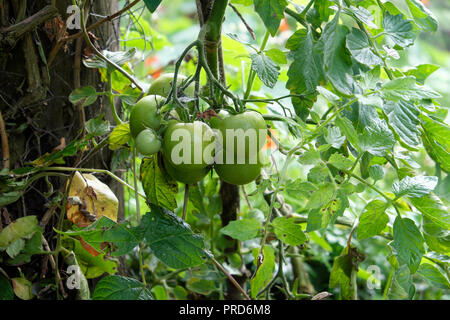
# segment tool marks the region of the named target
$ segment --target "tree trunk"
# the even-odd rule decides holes
[[[75,88],[90,85],[100,91],[105,91],[105,85],[101,83],[98,70],[85,68],[81,62],[85,47],[82,37],[58,46],[58,30],[64,32],[68,6],[72,5],[72,0],[52,1],[35,0],[0,0],[0,111],[5,120],[10,152],[10,169],[22,167],[46,153],[50,153],[65,140],[66,145],[80,136],[83,122],[104,113],[106,120],[113,121],[107,99],[101,97],[92,105],[81,110],[69,102],[68,97]],[[37,180],[25,195],[18,201],[7,208],[12,220],[25,215],[36,215],[39,221],[48,209],[51,198],[55,196],[58,190],[64,190],[64,179],[50,177],[54,192],[50,196],[38,190],[47,190],[49,186],[44,179]],[[117,50],[119,33],[118,19],[112,23],[106,23],[91,32],[98,38],[100,49]],[[109,168],[112,156],[108,148],[104,148],[80,166],[92,168]],[[103,0],[91,1],[92,7],[90,11],[102,16],[106,16],[117,11],[117,1]],[[107,177],[103,181],[110,186],[119,199],[119,218],[123,216],[123,191],[121,186]],[[50,217],[44,231],[44,236],[51,240],[53,235],[53,227],[58,219],[57,214],[58,210],[53,210],[57,212]],[[65,158],[67,167],[77,165],[78,157]],[[90,16],[87,25],[97,21],[97,17]],[[15,41],[10,41],[20,33],[24,33]],[[26,31],[31,22],[35,28]],[[14,30],[15,33],[7,33],[3,30]],[[49,240],[50,247],[54,248],[54,242]],[[80,30],[66,30],[71,34]],[[16,24],[24,21],[23,26]]]

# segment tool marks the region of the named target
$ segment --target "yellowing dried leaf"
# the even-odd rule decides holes
[[[105,216],[117,222],[118,208],[118,199],[108,186],[99,180],[92,174],[83,174],[76,172],[73,178],[69,193],[69,198],[74,198],[78,197],[81,201],[81,204],[72,204],[67,210],[67,216],[70,221],[80,226],[86,226],[92,223],[91,219],[89,219],[89,215],[98,219],[102,216]]]

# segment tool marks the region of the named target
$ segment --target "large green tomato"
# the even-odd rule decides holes
[[[137,136],[135,140],[136,146],[137,151],[146,156],[149,156],[158,152],[161,148],[161,142],[160,140],[152,129],[144,129],[144,130],[140,132]]]
[[[267,135],[267,126],[262,115],[254,111],[246,111],[239,114],[231,115],[223,111],[219,113],[219,117],[212,117],[210,121],[211,127],[218,130],[216,157],[222,160],[223,163],[228,162],[226,157],[232,158],[235,163],[251,163],[259,151],[265,143]]]
[[[159,128],[161,123],[161,118],[158,112],[158,108],[165,102],[165,98],[161,96],[157,95],[148,95],[137,102],[132,109],[130,115],[130,130],[133,137],[137,137],[140,132],[147,128],[155,129],[155,130]]]
[[[178,122],[171,120],[164,133],[163,146],[163,154],[166,160],[169,161],[178,171],[186,172],[191,170],[196,171],[203,169],[212,164],[214,160],[215,138],[214,133],[208,125],[202,122],[198,121],[191,123],[184,123]]]
[[[202,169],[196,170],[180,170],[176,168],[164,157],[163,158],[164,166],[166,170],[166,171],[171,177],[177,181],[187,184],[193,184],[203,179],[210,169],[209,167],[206,167]]]
[[[154,81],[152,83],[149,89],[148,94],[154,94],[159,95],[165,97],[167,97],[172,87],[173,78],[174,78],[173,72],[168,74],[164,74],[162,75]],[[190,97],[194,97],[195,86],[193,82],[192,84],[188,86],[185,90],[185,94]],[[177,88],[179,89],[182,84],[187,78],[186,76],[179,74],[177,76]]]
[[[216,172],[222,180],[228,183],[238,185],[243,185],[255,180],[260,174],[262,166],[262,163],[258,161],[257,163],[253,164],[215,164],[215,170]]]

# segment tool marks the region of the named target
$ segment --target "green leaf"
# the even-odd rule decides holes
[[[370,44],[369,40],[364,32],[359,29],[353,28],[352,27],[352,31],[347,35],[346,44],[347,47],[356,61],[369,66],[376,65],[382,65],[383,61],[373,50]]]
[[[417,208],[423,215],[437,225],[446,230],[450,230],[450,217],[449,210],[442,202],[439,198],[434,195],[428,195],[418,198],[410,198],[409,200],[413,206]],[[430,185],[430,189],[431,187],[434,185]]]
[[[25,241],[22,239],[18,239],[16,240],[10,244],[6,250],[7,254],[12,258],[15,258],[22,250],[25,246]]]
[[[155,11],[158,7],[162,1],[163,0],[144,0],[144,2],[146,6],[151,13],[155,12]]]
[[[190,290],[191,291],[204,295],[208,295],[212,293],[213,291],[217,290],[217,288],[214,282],[215,281],[204,279],[194,278],[190,278],[188,282],[186,284],[186,288]]]
[[[359,144],[359,140],[357,132],[352,123],[348,118],[340,117],[338,116],[335,121],[335,124],[339,127],[341,132],[342,132],[353,147],[359,151],[360,149]]]
[[[72,104],[76,105],[78,104],[82,106],[88,106],[92,104],[96,101],[98,96],[104,94],[102,93],[97,93],[94,87],[90,86],[86,86],[84,87],[78,88],[72,91],[70,95],[69,96],[69,100]]]
[[[78,286],[75,287],[75,283],[72,283],[78,292],[77,293],[77,299],[82,300],[90,300],[91,296],[88,282],[86,277],[81,270],[80,264],[79,264],[74,252],[70,252],[64,257],[65,261],[68,266],[74,266],[79,268],[77,271],[76,267],[72,272],[72,278],[69,275],[69,277],[66,283],[70,283],[70,280],[72,279],[76,281]]]
[[[411,76],[415,77],[417,83],[421,84],[419,85],[424,85],[426,79],[433,73],[439,69],[439,66],[431,64],[422,64],[409,69],[405,71],[395,70],[393,74],[397,77],[407,76]]]
[[[256,272],[254,277],[251,280],[251,297],[255,299],[260,290],[264,288],[268,284],[272,278],[272,275],[275,268],[275,260],[274,249],[268,245],[264,245],[262,252],[262,262]],[[259,249],[254,249],[254,258],[258,261],[260,257],[255,257],[258,253]]]
[[[220,232],[233,238],[242,241],[250,240],[256,237],[261,229],[261,224],[258,220],[254,219],[242,219],[238,220],[232,221],[226,226],[221,229],[220,228]]]
[[[64,248],[75,253],[79,267],[87,279],[91,279],[96,278],[106,273],[111,275],[117,272],[118,261],[101,253],[95,256],[82,245],[78,240],[64,236],[63,243]]]
[[[142,283],[136,280],[131,278],[114,275],[102,278],[97,284],[94,290],[92,298],[94,300],[153,300],[150,290],[145,287]]]
[[[34,234],[36,232],[41,230],[39,226],[38,227],[38,222],[36,216],[25,216],[27,217],[20,218],[13,222],[3,229],[0,233],[0,250],[6,250],[11,244],[17,240],[22,239],[30,239]]]
[[[130,252],[138,245],[140,239],[129,229],[120,224],[117,223],[105,216],[104,216],[87,227],[80,230],[63,232],[57,231],[59,233],[69,236],[82,236],[83,240],[93,246],[98,251],[104,251],[104,248],[111,248],[111,256],[120,256]]]
[[[357,229],[357,234],[358,240],[366,239],[379,234],[383,231],[389,221],[389,218],[385,211],[387,207],[387,203],[383,201],[379,200],[374,200],[366,205],[365,210],[359,218],[359,223]]]
[[[95,136],[102,136],[108,134],[110,130],[110,125],[109,121],[105,121],[103,120],[104,114],[101,114],[101,115],[95,118],[93,118],[86,122],[86,130],[88,134]]]
[[[143,159],[140,169],[140,177],[142,182],[143,188],[149,202],[155,205],[164,207],[170,210],[177,208],[177,204],[175,196],[178,190],[178,184],[168,175],[161,168],[157,155],[153,155],[152,157]]]
[[[359,251],[355,248],[350,247],[350,250],[347,246],[343,251],[339,257],[335,258],[331,271],[329,283],[329,288],[335,288],[340,287],[341,293],[341,298],[345,300],[356,300],[356,280],[358,265],[360,261],[364,260],[364,255],[358,252]]]
[[[286,48],[290,50],[293,61],[290,66],[287,74],[289,79],[286,84],[286,88],[295,93],[300,94],[305,92],[310,93],[314,92],[319,84],[321,67],[320,60],[316,55],[314,51],[314,47],[313,36],[311,30],[300,29],[293,34],[286,43]]]
[[[255,71],[260,79],[267,87],[272,88],[274,87],[278,79],[279,75],[279,71],[280,67],[267,56],[262,53],[255,54],[250,55],[252,62],[251,68]]]
[[[130,127],[128,123],[122,123],[115,127],[111,133],[109,137],[109,148],[112,150],[116,150],[125,145],[130,141],[131,135],[130,131]]]
[[[419,123],[418,117],[421,111],[412,103],[401,100],[397,102],[389,101],[385,103],[383,108],[388,116],[389,123],[398,135],[403,143],[412,148],[416,148],[420,143],[420,132],[417,127]]]
[[[20,250],[17,255],[10,255],[12,259],[7,260],[8,264],[13,265],[18,265],[30,262],[33,255],[38,254],[43,254],[42,241],[42,234],[41,230],[36,231],[32,237],[24,242],[24,246]],[[6,251],[11,250],[11,244]],[[20,248],[14,248],[17,250]],[[21,239],[16,241],[23,240]]]
[[[381,180],[382,179],[384,175],[384,171],[383,167],[377,164],[369,167],[369,174],[371,178],[375,181]]]
[[[353,162],[352,161],[341,154],[339,153],[333,153],[329,159],[328,162],[329,163],[338,169],[343,170],[347,170],[351,168],[353,164]]]
[[[450,283],[448,279],[444,276],[438,268],[433,265],[429,263],[424,263],[419,266],[419,268],[416,272],[425,279],[431,286],[445,289],[449,289],[450,287]]]
[[[352,69],[351,59],[346,50],[346,37],[349,31],[347,27],[338,23],[340,14],[338,12],[331,21],[326,24],[320,41],[324,44],[324,63],[327,77],[338,91],[343,94],[349,96],[353,94],[355,85],[356,85],[351,73]]]
[[[302,230],[302,227],[294,222],[294,218],[278,217],[272,221],[272,226],[274,227],[274,231],[277,237],[286,244],[293,246],[299,245],[306,242],[306,237]]]
[[[396,269],[393,278],[391,286],[389,290],[389,294],[388,295],[389,299],[395,300],[400,299],[412,299],[415,293],[415,289],[414,285],[412,281],[411,273],[407,266],[403,265]]]
[[[340,100],[339,96],[336,95],[330,91],[325,88],[321,86],[317,86],[316,90],[327,99],[330,103],[335,104]]]
[[[262,19],[264,24],[272,36],[275,36],[278,30],[281,21],[284,17],[284,10],[288,4],[286,0],[254,0],[254,6],[255,10]]]
[[[331,183],[327,183],[320,185],[318,190],[313,192],[306,206],[306,208],[311,209],[320,208],[325,205],[330,201],[331,201],[334,194],[334,185]]]
[[[151,290],[156,300],[167,300],[167,293],[164,287],[165,286],[159,285],[155,285],[157,286],[153,286],[153,287]]]
[[[13,300],[14,298],[14,292],[10,282],[4,275],[0,273],[0,301],[3,300]]]
[[[362,22],[372,29],[378,29],[378,26],[373,22],[374,18],[370,11],[363,7],[362,6],[358,7],[352,5],[348,8],[344,8],[347,14],[347,11],[354,15],[360,22]]]
[[[386,0],[385,6],[387,6],[388,10],[394,14],[401,13],[405,15],[408,19],[412,19],[419,26],[425,31],[436,31],[438,27],[438,23],[436,18],[431,11],[427,9],[423,3],[419,0]],[[389,5],[392,4],[393,6]]]
[[[270,49],[265,51],[265,55],[278,64],[287,64],[287,60],[286,55],[282,50],[276,48],[272,48]]]
[[[32,282],[28,280],[25,278],[12,278],[11,280],[13,287],[14,292],[17,297],[23,300],[29,300],[33,299],[34,295],[32,291]]]
[[[420,231],[412,220],[405,218],[396,217],[393,227],[393,231],[394,239],[391,246],[396,250],[396,255],[400,264],[406,264],[411,272],[411,273],[415,273],[420,264],[421,258],[425,251],[424,246],[424,239]]]
[[[2,207],[15,202],[20,198],[21,194],[21,193],[17,191],[13,191],[11,192],[3,193],[0,198],[0,207]]]
[[[392,15],[387,13],[384,18],[382,22],[383,28],[384,28],[384,32],[388,38],[401,47],[404,48],[413,44],[415,38],[415,34],[412,30],[413,24],[409,21],[403,19],[403,15]]]
[[[394,101],[404,100],[407,101],[425,99],[432,99],[439,98],[442,96],[431,89],[424,86],[420,86],[416,84],[416,79],[412,76],[408,76],[406,77],[398,78],[384,83],[381,87],[382,96],[386,99]]]
[[[337,149],[341,148],[341,147],[345,141],[345,136],[342,136],[339,127],[332,127],[328,129],[328,132],[326,136],[325,135],[325,139],[327,143],[332,145],[333,148]]]
[[[437,162],[444,171],[448,173],[450,172],[450,153],[449,132],[450,128],[446,125],[424,116],[421,116],[422,124],[424,131],[422,138],[425,147],[427,152],[433,160]]]
[[[145,214],[142,220],[140,228],[146,243],[149,245],[155,256],[168,266],[177,269],[193,267],[204,263],[204,258],[206,254],[203,237],[199,235],[194,234],[188,225],[182,220],[171,212],[157,206],[151,205],[151,212]]]
[[[438,178],[434,176],[419,176],[411,177],[407,176],[399,182],[394,182],[392,187],[393,191],[397,198],[399,198],[406,195],[410,197],[417,198],[421,197],[428,194],[433,191],[436,186],[438,182]]]
[[[362,150],[366,151],[375,156],[383,157],[386,151],[391,151],[395,143],[395,138],[393,134],[389,128],[384,120],[378,120],[373,122],[372,126],[366,127],[363,133],[359,138],[360,145]]]
[[[136,48],[132,48],[127,51],[113,51],[103,50],[102,53],[109,60],[120,66],[122,66],[133,58],[136,52]],[[83,63],[86,67],[91,68],[99,68],[108,69],[113,67],[109,65],[106,61],[99,57],[96,54],[93,58],[83,59]],[[113,68],[111,71],[112,72]]]

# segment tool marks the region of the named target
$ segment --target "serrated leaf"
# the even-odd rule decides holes
[[[336,288],[340,287],[341,293],[341,298],[347,300],[356,300],[356,278],[358,267],[360,261],[364,260],[364,255],[358,252],[359,251],[355,248],[350,247],[350,250],[347,246],[340,255],[335,259],[331,271],[330,275],[329,286],[331,288]]]
[[[109,137],[109,148],[112,150],[116,150],[125,145],[130,141],[131,135],[130,131],[130,127],[128,123],[122,123],[115,127],[111,133]]]
[[[347,35],[346,42],[346,46],[349,50],[354,58],[359,62],[366,65],[370,66],[377,65],[382,65],[383,61],[373,50],[367,37],[365,33],[358,29],[353,28],[351,32]]]
[[[155,205],[151,205],[151,212],[145,214],[142,220],[140,228],[146,242],[150,247],[155,256],[168,266],[175,269],[188,268],[202,264],[206,255],[203,237],[193,233],[188,224],[173,214],[173,213]]]
[[[292,92],[300,94],[306,92],[311,93],[315,91],[319,83],[321,66],[314,52],[314,45],[312,32],[309,30],[300,29],[293,34],[286,43],[286,48],[291,50],[291,54],[294,60],[290,66],[287,74],[289,79],[286,84],[286,88]]]
[[[93,118],[86,122],[86,130],[88,134],[95,136],[102,136],[108,134],[110,130],[110,125],[109,121],[103,120],[104,114],[101,114],[101,115],[95,118]]]
[[[57,231],[57,232],[65,235],[74,237],[77,236],[81,236],[85,242],[89,243],[92,246],[98,251],[103,251],[105,246],[110,247],[112,256],[118,256],[123,255],[133,250],[138,244],[140,239],[129,229],[105,216],[102,217],[87,227],[80,230],[70,231],[65,232]]]
[[[425,240],[416,225],[411,219],[398,217],[395,220],[393,227],[393,233],[394,239],[391,246],[396,249],[396,255],[400,264],[406,264],[411,272],[411,273],[415,273],[420,263],[422,256],[425,252],[424,245]]]
[[[284,17],[284,11],[288,3],[286,0],[254,0],[254,6],[255,10],[262,19],[264,24],[272,36],[275,36],[278,30],[281,21]]]
[[[94,290],[92,298],[94,300],[153,300],[150,290],[145,287],[142,283],[134,279],[126,277],[114,275],[102,278],[97,284]]]
[[[420,86],[416,84],[415,78],[411,76],[406,77],[398,78],[384,83],[381,87],[382,96],[386,99],[394,101],[404,100],[406,101],[426,99],[432,99],[439,98],[442,96],[430,88],[424,86]]]
[[[369,174],[371,178],[375,181],[381,180],[383,178],[384,174],[384,172],[383,167],[377,164],[369,167]]]
[[[73,105],[79,104],[82,106],[88,106],[92,104],[96,101],[99,94],[100,93],[97,93],[94,87],[90,86],[86,86],[84,87],[78,88],[74,90],[73,90],[69,96],[69,100]]]
[[[439,66],[431,64],[421,64],[409,69],[405,71],[395,70],[393,74],[397,77],[407,76],[411,76],[415,77],[417,83],[421,84],[419,85],[424,85],[426,79],[433,73],[439,69]]]
[[[416,198],[410,198],[409,200],[424,216],[430,220],[435,224],[446,230],[450,230],[450,215],[449,210],[442,202],[439,198],[434,195],[427,195],[422,197]],[[428,187],[433,187],[433,184]]]
[[[355,149],[360,150],[359,144],[359,140],[357,132],[352,123],[348,118],[338,117],[337,117],[335,121],[335,123],[340,129],[340,130],[345,136],[350,143]]]
[[[388,6],[389,11],[391,11],[396,14],[400,12],[405,15],[409,19],[411,19],[425,31],[436,31],[438,27],[438,22],[436,18],[430,10],[419,0],[386,0],[385,5],[392,4],[394,5],[394,8]]]
[[[250,240],[256,237],[261,229],[261,224],[258,220],[254,219],[242,219],[238,220],[232,221],[226,226],[221,229],[220,228],[220,232],[233,238],[242,241]]]
[[[399,182],[394,182],[392,187],[393,191],[397,198],[407,195],[407,196],[416,198],[421,197],[428,194],[433,191],[436,186],[438,182],[437,177],[433,176],[419,176],[411,177],[407,176]]]
[[[257,270],[254,277],[251,280],[251,297],[255,298],[261,289],[265,287],[270,281],[272,279],[272,275],[275,267],[275,258],[274,251],[272,247],[268,245],[264,245],[262,252],[262,263]],[[259,259],[256,256],[255,259]]]
[[[370,11],[363,7],[362,6],[358,7],[352,5],[348,8],[345,9],[349,11],[357,18],[357,19],[365,24],[369,27],[373,29],[377,29],[378,27],[374,22],[374,18]]]
[[[412,30],[412,22],[403,19],[403,15],[392,15],[388,13],[384,17],[382,23],[386,36],[390,39],[396,44],[403,48],[404,48],[413,44],[415,38],[415,34]]]
[[[340,100],[339,96],[336,95],[330,91],[325,88],[321,86],[317,86],[316,90],[327,99],[330,103],[334,104],[336,103]]]
[[[449,131],[449,127],[447,125],[438,122],[427,117],[421,117],[422,121],[422,126],[424,130],[422,138],[425,148],[427,152],[433,160],[437,162],[444,171],[448,173],[450,172],[450,149],[449,136],[447,135]]]
[[[417,127],[419,123],[418,117],[421,111],[412,103],[401,100],[397,102],[388,101],[384,106],[384,109],[387,115],[388,115],[389,123],[398,135],[402,142],[408,146],[412,148],[416,148],[420,143],[420,132]]]
[[[264,52],[267,57],[268,57],[276,63],[281,64],[286,64],[287,62],[286,54],[281,50],[276,48],[273,48],[269,49]]]
[[[448,279],[441,272],[438,268],[433,265],[429,263],[424,263],[420,265],[418,271],[417,269],[417,274],[418,274],[424,278],[430,285],[434,287],[434,286],[445,289],[449,289],[450,287],[450,283]]]
[[[293,246],[299,245],[303,243],[307,240],[305,235],[302,230],[302,227],[294,222],[294,218],[278,217],[272,221],[272,226],[274,227],[274,231],[277,237],[286,244]]]
[[[41,230],[38,224],[36,216],[28,216],[17,219],[13,222],[4,228],[0,233],[0,249],[4,250],[15,241],[19,239],[30,239],[34,234],[36,232]]]
[[[259,78],[267,87],[272,88],[274,87],[278,79],[279,75],[279,71],[280,67],[267,56],[262,53],[255,54],[250,55],[252,62],[251,67],[257,74]]]
[[[177,204],[175,196],[178,190],[178,184],[161,169],[157,155],[153,155],[152,157],[143,159],[140,170],[140,176],[144,190],[149,202],[155,205],[164,207],[170,210],[174,210],[177,206]]]
[[[404,299],[412,299],[415,293],[415,287],[412,281],[411,273],[407,266],[403,265],[396,269],[393,278],[388,297],[393,300]]]
[[[383,201],[379,200],[374,200],[366,205],[365,210],[359,218],[359,223],[357,229],[357,234],[358,240],[366,239],[379,234],[383,231],[389,221],[389,218],[385,211],[387,207],[387,203]]]
[[[352,76],[352,66],[350,57],[347,52],[345,44],[347,35],[349,31],[347,27],[338,23],[340,14],[338,12],[331,21],[326,24],[320,41],[324,44],[324,64],[327,77],[338,91],[343,94],[348,96],[352,95],[356,84]]]
[[[352,161],[341,154],[339,153],[333,153],[330,157],[328,161],[328,163],[329,163],[338,169],[343,170],[347,170],[351,168],[353,164],[353,161]]]
[[[388,151],[392,150],[395,143],[395,138],[393,134],[389,128],[384,120],[380,120],[373,122],[372,126],[366,127],[363,133],[359,138],[359,142],[362,150],[366,151],[375,156],[382,157]]]

